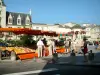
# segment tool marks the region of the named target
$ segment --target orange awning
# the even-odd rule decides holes
[[[44,35],[53,36],[57,36],[56,32],[45,31],[39,30],[34,30],[27,28],[0,28],[0,32],[12,32],[18,35],[18,34],[22,34],[35,35]]]
[[[0,32],[7,32],[18,31],[23,30],[23,28],[0,28]]]

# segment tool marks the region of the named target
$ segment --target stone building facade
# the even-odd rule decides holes
[[[21,27],[28,27],[29,28],[32,23],[31,16],[31,14],[25,13],[14,12],[6,11],[6,7],[7,8],[4,2],[4,0],[0,0],[0,26],[1,28],[5,28],[10,27],[11,28],[12,27],[16,27],[14,28],[18,27],[16,28]]]

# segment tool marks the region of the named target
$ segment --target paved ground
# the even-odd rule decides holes
[[[92,62],[93,65],[94,63],[94,65],[98,63],[100,63],[100,50],[95,50],[95,46],[90,46],[92,45],[88,46],[88,51],[92,50],[94,54],[95,54],[94,59]],[[68,54],[58,54],[58,62],[56,63],[58,63],[62,64],[60,63],[65,64],[66,63],[67,64],[68,63],[69,64],[71,60],[72,62],[71,58],[72,59],[70,56],[70,53]],[[77,53],[74,59],[75,59],[75,63],[73,64],[77,63],[75,64],[81,64],[79,65],[83,64],[86,65],[84,64],[88,65],[87,62],[85,64],[83,54],[79,54]],[[42,59],[46,60],[50,60],[52,58],[50,57],[46,57]],[[87,55],[88,57],[88,54]]]
[[[90,66],[92,65],[86,66],[88,65],[83,66],[85,65],[77,65],[63,64],[64,65],[57,64],[49,63],[52,58],[53,57],[44,57],[46,58],[42,58],[36,59],[37,60],[32,59],[21,61],[4,61],[0,62],[0,75],[79,75],[77,74],[83,75],[87,74],[92,75],[100,75],[100,68],[99,70],[100,65],[96,65],[96,66],[94,65]],[[60,53],[59,58],[59,62],[64,62],[62,63],[66,62],[65,63],[69,61],[70,60],[69,58],[69,54],[65,55],[61,55]],[[97,51],[93,49],[95,47],[90,48],[88,48],[94,50],[95,56],[95,62],[93,63],[98,63],[100,62],[100,58],[99,60],[100,56],[99,51]],[[83,55],[77,54],[76,60],[78,61],[76,62],[80,62],[84,63],[83,60]]]
[[[66,74],[70,75],[68,74],[72,75],[75,74],[73,75],[79,74],[83,75],[88,74],[93,75],[100,74],[99,69],[100,66],[94,66],[96,67],[92,66],[81,66],[67,65],[61,65],[53,64],[42,62],[43,63],[39,62],[35,62],[34,60],[24,60],[26,61],[22,61],[10,62],[1,62],[0,65],[0,75],[54,75],[58,74],[63,75],[68,75]]]
[[[55,74],[62,75],[75,75],[77,74],[86,75],[84,74],[88,75],[86,74],[93,75],[97,75],[95,74],[99,75],[100,74],[99,69],[100,66],[94,66],[96,67],[90,66],[81,66],[67,65],[58,65],[54,64],[44,63],[38,62],[38,63],[33,60],[26,60],[28,61],[24,60],[26,61],[23,61],[9,62],[0,63],[0,75],[57,75]]]

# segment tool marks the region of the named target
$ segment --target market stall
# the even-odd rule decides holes
[[[15,59],[18,58],[21,60],[27,59],[31,59],[35,57],[38,57],[38,53],[37,50],[30,49],[26,47],[0,47],[0,50],[4,51],[8,51],[9,55],[10,54],[12,60],[13,57],[13,60],[17,60]],[[34,30],[27,28],[0,28],[0,32],[11,32],[17,35],[23,34],[32,35],[42,35],[53,36],[57,36],[56,32],[43,31],[39,30]],[[42,51],[44,51],[43,54],[44,56],[48,56],[49,52],[48,53],[48,49],[46,46],[45,50]]]

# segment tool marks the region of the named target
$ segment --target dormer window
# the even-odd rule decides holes
[[[30,24],[30,20],[26,20],[26,24]]]
[[[21,19],[20,14],[17,19],[17,25],[21,25]]]
[[[20,19],[16,19],[18,20],[18,24],[22,23],[21,22],[21,20]]]
[[[29,25],[30,23],[30,19],[28,15],[26,18],[26,25]]]
[[[11,15],[11,13],[8,18],[8,24],[12,24],[13,23],[13,19]]]
[[[12,23],[12,18],[9,18],[9,23]]]

